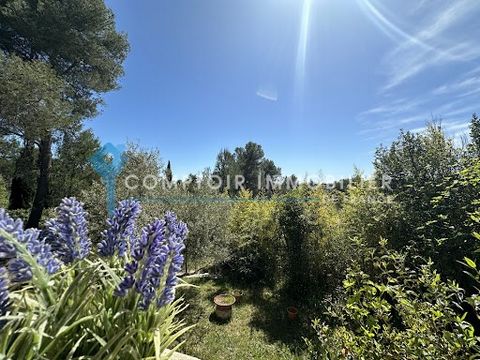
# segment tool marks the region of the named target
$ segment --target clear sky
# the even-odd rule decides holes
[[[369,173],[374,150],[380,143],[388,144],[403,129],[420,130],[431,117],[442,118],[446,131],[457,137],[466,132],[471,113],[480,111],[480,1],[473,0],[188,0],[108,0],[108,4],[115,13],[118,29],[127,33],[131,47],[120,89],[107,95],[102,114],[88,123],[103,141],[118,144],[133,140],[145,147],[158,148],[164,161],[171,160],[175,176],[181,177],[214,165],[216,155],[221,148],[233,149],[250,141],[260,143],[268,156],[281,167],[284,174],[338,177],[351,175],[354,164]]]

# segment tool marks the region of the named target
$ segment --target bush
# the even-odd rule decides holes
[[[308,302],[312,306],[317,307],[321,305],[318,300],[320,293],[324,298],[333,295],[341,284],[347,269],[351,262],[355,257],[352,248],[352,240],[348,237],[341,211],[338,196],[340,194],[333,192],[328,192],[321,187],[317,187],[310,191],[308,201],[305,202],[305,213],[309,221],[311,229],[305,245],[306,251],[304,260],[308,266],[308,272],[304,276],[308,282],[309,294]]]
[[[6,208],[8,205],[8,193],[6,183],[3,177],[1,175],[0,177],[0,208]]]
[[[303,186],[288,193],[279,199],[276,217],[285,249],[281,262],[286,284],[286,289],[290,297],[309,304],[315,308],[320,305],[318,300],[320,296],[331,295],[341,283],[346,270],[352,259],[351,240],[345,236],[345,231],[342,225],[341,216],[334,194],[328,193],[321,187],[310,188]]]
[[[429,358],[433,359],[474,358],[480,352],[480,342],[471,323],[467,322],[459,304],[463,302],[464,292],[452,281],[443,282],[431,263],[424,263],[410,270],[406,265],[405,255],[386,249],[384,241],[378,250],[369,249],[361,254],[374,254],[366,259],[363,269],[358,265],[349,272],[344,282],[344,298],[332,305],[327,314],[328,323],[315,320],[313,325],[318,337],[313,340],[307,340],[310,355],[312,359],[391,359],[395,358],[422,359]],[[470,298],[478,306],[476,299]]]
[[[276,274],[278,258],[281,251],[277,240],[278,236],[277,224],[274,216],[275,212],[275,200],[259,197],[253,198],[252,193],[248,191],[241,191],[230,211],[228,219],[228,230],[231,235],[232,241],[232,251],[229,257],[222,263],[222,268],[225,273],[234,278],[244,281],[263,281],[272,286],[278,278]]]
[[[404,215],[401,206],[396,202],[394,197],[386,194],[371,181],[362,181],[348,187],[347,193],[343,201],[343,206],[341,211],[345,229],[345,236],[352,238],[357,237],[370,246],[375,246],[381,238],[388,238],[393,247],[399,248],[405,245],[403,223]]]
[[[480,232],[480,223],[474,220],[480,204],[479,200],[480,186],[480,158],[466,161],[463,168],[445,181],[440,187],[444,189],[431,202],[432,208],[429,214],[430,218],[421,229],[423,233],[422,241],[417,243],[418,252],[434,260],[443,276],[447,276],[460,282],[462,286],[468,287],[471,279],[464,274],[464,270],[459,262],[466,256],[479,260],[474,251],[478,248],[478,242],[471,234]]]

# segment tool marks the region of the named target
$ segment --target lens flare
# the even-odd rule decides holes
[[[305,82],[306,66],[306,61],[308,48],[309,34],[311,15],[312,6],[313,0],[304,0],[303,4],[301,24],[297,51],[295,72],[296,74],[296,93],[297,99],[303,99],[303,94]]]

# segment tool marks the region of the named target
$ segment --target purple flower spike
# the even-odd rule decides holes
[[[0,228],[14,237],[20,242],[24,244],[28,252],[34,257],[38,264],[44,268],[48,274],[52,274],[58,271],[60,267],[60,263],[52,254],[50,246],[43,241],[39,239],[39,230],[33,229],[23,230],[23,224],[20,219],[14,220],[6,213],[4,209],[0,209]],[[0,260],[8,260],[8,268],[12,281],[25,281],[31,279],[31,270],[29,266],[24,260],[19,257],[17,249],[14,244],[4,237],[0,236]]]
[[[98,245],[98,250],[101,256],[113,256],[117,249],[119,256],[124,256],[126,252],[128,243],[132,247],[134,243],[134,231],[135,223],[141,211],[140,203],[132,199],[128,199],[120,202],[113,215],[107,222],[109,229],[102,233],[103,239]]]
[[[153,301],[159,307],[163,306],[173,301],[175,296],[175,287],[177,284],[177,274],[181,269],[184,259],[181,253],[185,247],[184,242],[188,231],[185,224],[177,221],[175,214],[168,212],[163,220],[156,220],[151,224],[142,229],[142,235],[134,244],[132,251],[132,255],[133,261],[125,266],[126,276],[115,292],[116,296],[125,296],[128,290],[134,286],[136,291],[141,295],[138,306],[142,309],[147,309]],[[168,272],[165,280],[164,275],[168,265]]]
[[[57,256],[66,264],[71,263],[75,260],[79,259],[83,259],[89,254],[91,246],[91,241],[88,236],[87,219],[87,214],[83,208],[83,204],[74,198],[64,198],[57,210],[57,218],[47,221],[44,233],[46,241],[52,245],[52,249]]]
[[[11,259],[8,263],[8,270],[11,275],[12,282],[23,282],[31,280],[33,275],[30,267],[24,260],[20,259]]]
[[[177,273],[181,270],[184,260],[182,253],[185,248],[184,242],[188,233],[187,225],[182,222],[177,221],[176,215],[171,212],[167,212],[165,216],[166,223],[169,231],[168,240],[169,253],[171,254],[172,258],[169,268],[164,290],[162,295],[157,302],[157,306],[161,307],[172,302],[175,297],[175,288],[178,282]]]

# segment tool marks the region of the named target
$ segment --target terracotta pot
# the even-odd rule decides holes
[[[232,306],[236,301],[235,297],[233,295],[225,294],[221,294],[214,297],[214,302],[216,306],[215,311],[216,316],[220,319],[223,320],[227,320],[231,318],[232,312]]]
[[[291,320],[296,320],[298,315],[298,309],[292,306],[287,308],[288,318]]]

